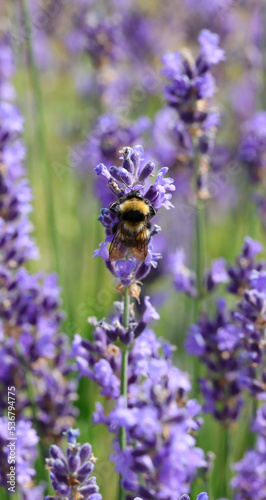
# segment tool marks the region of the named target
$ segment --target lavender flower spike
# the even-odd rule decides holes
[[[203,492],[198,495],[196,500],[208,500],[209,498],[208,494],[205,492]],[[190,499],[189,495],[185,494],[183,495],[178,499],[181,500],[190,500]]]
[[[164,178],[168,170],[166,167],[160,169],[153,184],[149,180],[156,166],[150,161],[144,163],[143,158],[144,152],[142,146],[136,146],[132,148],[126,146],[121,152],[121,163],[119,167],[100,164],[95,168],[95,172],[104,179],[107,189],[107,199],[109,199],[108,191],[113,195],[113,202],[109,208],[102,208],[99,220],[105,228],[106,234],[106,239],[95,252],[94,256],[99,256],[104,259],[107,267],[112,274],[120,280],[120,287],[130,287],[147,275],[152,267],[156,267],[160,254],[154,252],[152,242],[153,237],[159,232],[160,228],[149,221],[163,205],[167,210],[172,207],[171,201],[172,193],[175,189],[172,178]],[[142,224],[141,229],[136,229],[140,226],[132,221],[132,238],[131,243],[127,245],[127,241],[123,232],[117,208],[130,195],[135,200],[140,199],[140,211],[136,214],[141,218]],[[107,247],[108,243],[114,240],[115,235],[117,235],[115,251],[116,257],[111,260]],[[132,255],[125,261],[127,253]],[[136,248],[132,245],[136,241]]]
[[[235,490],[234,500],[264,500],[266,495],[266,405],[265,405],[259,409],[252,430],[257,432],[257,441],[256,448],[253,450],[247,451],[241,461],[234,465],[234,469],[236,474],[231,483],[232,486]]]
[[[219,114],[212,104],[212,99],[216,90],[216,85],[211,68],[225,58],[223,49],[218,48],[219,36],[207,30],[202,30],[198,38],[200,49],[196,58],[186,49],[178,52],[165,54],[162,60],[164,67],[163,71],[168,81],[164,89],[164,94],[168,105],[178,113],[174,129],[181,147],[192,157],[196,148],[199,152],[196,187],[200,200],[207,200],[210,195],[208,187],[208,173],[211,167],[210,159],[214,146],[216,133],[220,120]]]
[[[47,496],[44,500],[70,500],[76,498],[81,498],[84,500],[101,500],[102,496],[96,483],[96,478],[90,476],[94,469],[94,464],[96,460],[92,453],[92,449],[89,443],[81,445],[77,442],[77,438],[80,430],[68,429],[66,433],[68,442],[66,457],[59,447],[55,445],[50,446],[50,458],[46,460],[46,465],[50,472],[50,476],[55,493],[55,496]]]

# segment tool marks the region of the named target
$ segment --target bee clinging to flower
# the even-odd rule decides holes
[[[110,205],[109,210],[118,216],[119,221],[113,228],[114,237],[109,248],[109,256],[111,261],[116,261],[126,256],[128,249],[134,257],[141,261],[145,261],[148,250],[148,244],[150,239],[151,227],[150,219],[156,214],[156,210],[147,198],[137,191],[132,190],[126,195]]]
[[[129,293],[137,297],[136,286],[150,272],[151,268],[155,268],[161,256],[154,247],[153,238],[161,230],[157,224],[152,224],[153,218],[162,207],[169,209],[173,206],[171,202],[172,193],[175,189],[172,178],[166,177],[168,167],[162,167],[154,176],[155,164],[151,161],[144,161],[144,150],[139,144],[131,148],[126,146],[120,151],[122,160],[120,166],[99,164],[95,169],[98,176],[105,180],[106,186],[106,192],[101,186],[101,194],[106,197],[105,205],[101,210],[99,220],[105,228],[106,239],[94,253],[95,256],[99,256],[104,259],[108,270],[121,281],[118,286],[129,288]],[[112,203],[110,199],[110,193],[112,193]]]

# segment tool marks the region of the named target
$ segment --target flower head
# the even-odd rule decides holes
[[[264,404],[257,412],[256,418],[253,424],[252,430],[257,432],[257,443],[255,449],[247,451],[241,461],[240,461],[234,465],[235,475],[231,482],[231,486],[234,488],[236,500],[262,500],[265,498],[266,488],[266,405]]]
[[[113,399],[115,404],[109,415],[105,414],[102,405],[98,403],[93,418],[95,424],[105,424],[115,435],[114,450],[112,456],[116,469],[123,477],[124,487],[145,500],[155,497],[175,499],[185,491],[189,491],[189,486],[195,475],[198,467],[206,466],[202,450],[196,447],[196,442],[192,434],[201,427],[201,419],[199,418],[200,406],[197,401],[187,399],[190,383],[186,375],[172,364],[173,348],[163,339],[158,339],[153,331],[142,325],[142,334],[137,337],[129,353],[128,378],[128,401],[126,409],[124,399],[120,394],[121,350],[110,340],[114,330],[112,325],[95,323],[94,334],[94,342],[90,342],[77,336],[73,344],[73,352],[77,359],[81,375],[91,378],[102,388],[102,394]],[[124,451],[118,444],[119,427],[126,427],[127,445]],[[157,320],[157,315],[147,299],[145,312],[142,321],[147,321],[152,317]]]
[[[26,500],[31,497],[30,496],[32,482],[36,473],[34,468],[34,464],[37,456],[38,451],[37,446],[39,439],[35,430],[29,420],[23,418],[17,420],[16,425],[16,480],[18,487],[18,489]],[[7,479],[10,472],[9,458],[10,454],[10,450],[8,446],[10,443],[10,434],[8,430],[8,419],[5,417],[1,417],[0,422],[0,484],[6,488],[8,488]],[[36,500],[41,500],[43,497],[43,488],[41,487],[38,492],[36,490]]]
[[[147,275],[152,266],[156,268],[157,260],[161,256],[153,252],[152,238],[160,229],[157,225],[152,226],[150,220],[163,205],[167,209],[172,207],[171,201],[172,193],[175,188],[173,184],[173,179],[164,177],[168,170],[166,167],[159,170],[153,184],[150,183],[149,178],[155,169],[155,165],[150,161],[144,163],[142,146],[136,146],[132,148],[126,146],[121,152],[121,166],[108,166],[101,164],[95,168],[96,173],[104,179],[107,189],[112,193],[116,200],[107,208],[102,209],[99,219],[105,228],[106,234],[106,241],[100,245],[100,249],[95,252],[95,256],[104,258],[107,268],[119,279],[122,286],[129,286],[140,280]],[[107,246],[111,242],[108,255]],[[129,254],[127,261],[122,260]],[[122,213],[119,206],[124,207]]]
[[[224,59],[224,51],[218,47],[219,38],[217,34],[212,33],[207,30],[203,30],[199,36],[200,52],[196,60],[187,52],[168,53],[163,58],[163,63],[165,67],[163,71],[170,83],[165,88],[165,96],[169,105],[175,108],[178,112],[181,121],[188,125],[195,123],[202,124],[207,118],[209,113],[208,106],[209,100],[213,97],[215,90],[215,81],[210,71],[213,65]]]
[[[77,438],[80,434],[78,429],[69,429],[66,431],[68,442],[66,457],[58,446],[54,445],[50,445],[50,458],[45,460],[47,467],[50,472],[50,476],[55,493],[55,496],[48,496],[44,498],[47,500],[69,500],[73,498],[84,498],[84,500],[101,500],[102,498],[96,483],[96,478],[90,475],[94,469],[95,458],[92,454],[92,449],[89,443],[81,445],[77,442]]]
[[[249,177],[252,182],[265,184],[266,174],[265,166],[266,148],[266,113],[262,111],[257,113],[249,120],[244,124],[242,138],[239,151],[240,157],[244,162],[248,171]]]
[[[246,288],[249,288],[249,278],[253,270],[259,271],[263,269],[265,265],[264,263],[256,260],[257,255],[262,252],[263,248],[262,244],[258,241],[252,239],[251,237],[247,236],[244,241],[243,248],[242,246],[241,254],[237,256],[235,265],[228,265],[227,271],[229,278],[229,283],[227,288],[229,292],[238,295],[242,296],[242,295]]]

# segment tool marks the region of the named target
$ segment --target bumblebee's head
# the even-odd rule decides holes
[[[133,199],[137,199],[143,201],[144,199],[143,195],[140,192],[136,191],[132,191],[130,192],[124,197],[124,201]]]

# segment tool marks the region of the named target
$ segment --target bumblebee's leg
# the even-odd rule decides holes
[[[152,227],[150,222],[147,222],[146,226],[148,230],[151,230],[151,226]]]
[[[157,212],[155,208],[151,205],[149,207],[151,217],[155,216]]]
[[[114,213],[118,212],[117,211],[117,209],[119,204],[116,200],[116,202],[114,202],[109,206],[109,210]]]
[[[113,226],[112,230],[112,234],[115,234],[117,232],[118,226],[119,223],[117,223]]]

